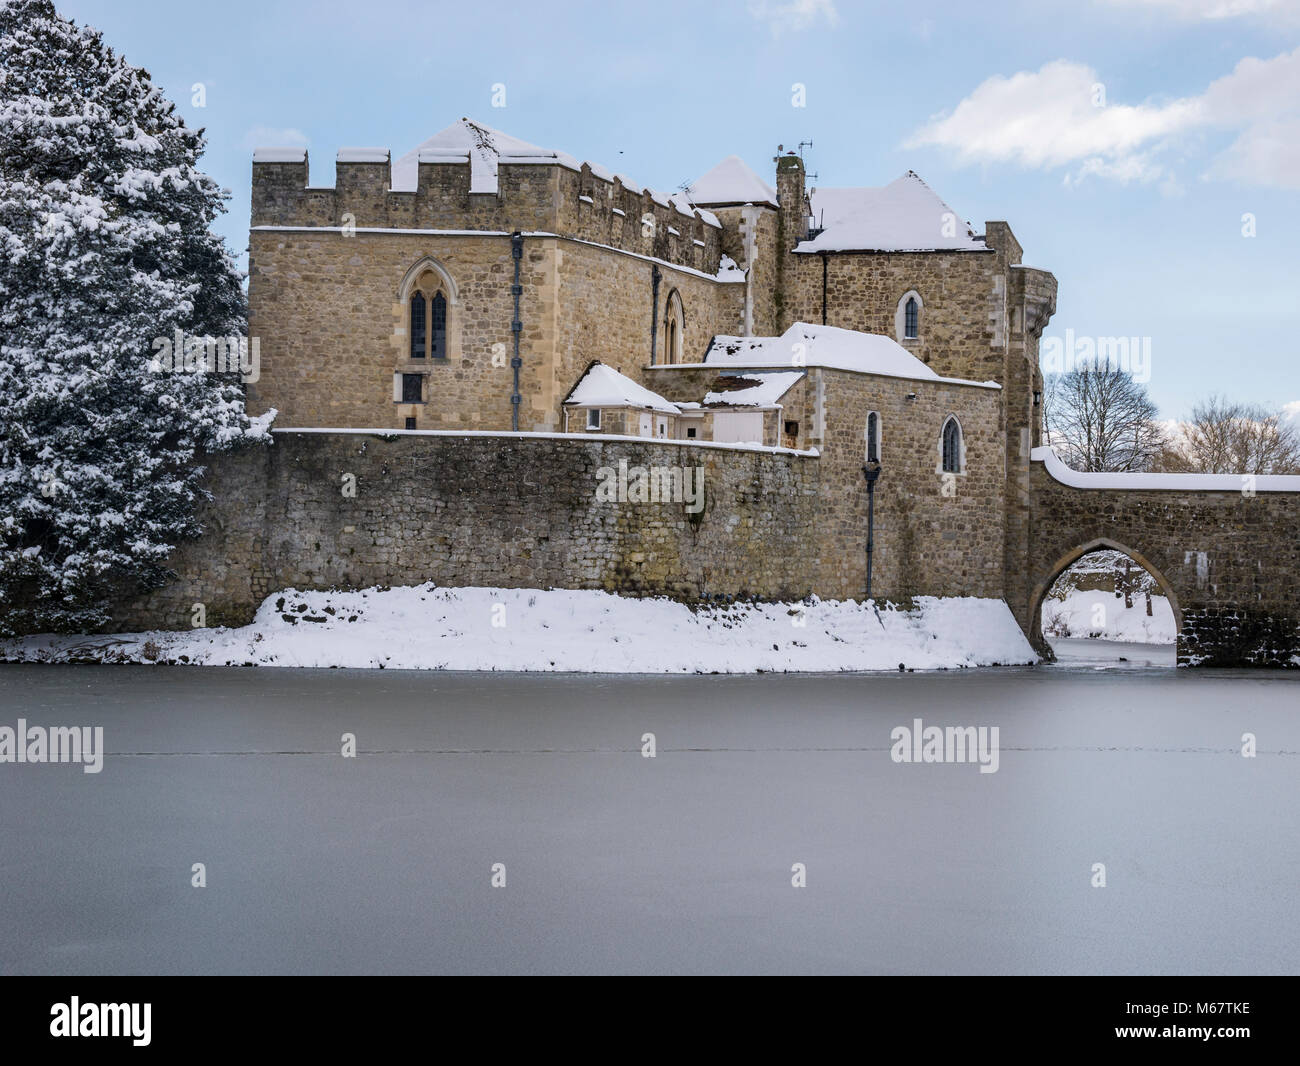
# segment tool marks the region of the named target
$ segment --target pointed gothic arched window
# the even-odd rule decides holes
[[[411,295],[410,304],[410,358],[415,359],[421,359],[425,357],[426,342],[426,301],[422,292],[417,291]]]
[[[440,290],[432,297],[431,306],[431,326],[430,349],[431,357],[437,359],[443,359],[447,358],[446,335],[447,301],[444,295]]]
[[[942,472],[960,473],[962,469],[963,457],[963,450],[961,428],[956,418],[950,416],[944,424],[942,432]]]

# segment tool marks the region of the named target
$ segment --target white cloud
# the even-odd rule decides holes
[[[750,15],[759,21],[766,22],[774,38],[790,31],[801,31],[809,28],[823,17],[829,25],[836,25],[840,19],[833,0],[758,0],[749,0],[747,7]]]
[[[249,150],[261,147],[295,147],[308,145],[309,139],[306,134],[296,128],[276,128],[259,125],[248,130],[242,139],[242,147]]]
[[[1295,0],[1102,0],[1111,7],[1141,8],[1166,13],[1185,20],[1219,20],[1247,16],[1255,16],[1293,21],[1300,16],[1300,3]]]
[[[1283,405],[1282,410],[1285,417],[1294,421],[1300,422],[1300,400],[1292,401]]]
[[[1256,123],[1243,132],[1230,147],[1213,161],[1207,176],[1255,184],[1300,189],[1300,117],[1284,120]]]
[[[988,78],[948,114],[937,117],[909,138],[905,147],[937,147],[951,150],[961,162],[1010,162],[1031,168],[1073,167],[1067,183],[1094,176],[1121,181],[1171,181],[1166,160],[1176,147],[1185,147],[1192,134],[1236,132],[1236,141],[1209,162],[1205,176],[1287,188],[1300,188],[1300,53],[1299,49],[1269,59],[1243,58],[1231,73],[1213,81],[1197,96],[1132,104],[1105,102],[1103,82],[1096,70],[1084,64],[1062,59],[1047,63],[1037,71]]]

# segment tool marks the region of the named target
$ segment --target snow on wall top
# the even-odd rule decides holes
[[[397,191],[415,191],[417,187],[419,162],[423,153],[429,153],[426,162],[446,162],[461,161],[467,154],[471,167],[470,193],[498,193],[498,163],[545,162],[580,170],[580,164],[570,156],[557,152],[552,152],[463,117],[396,160],[392,166],[392,190]]]
[[[720,258],[717,280],[727,282],[745,282],[746,274],[732,258],[723,253]],[[701,211],[702,215],[706,213]]]
[[[305,162],[308,150],[304,147],[261,147],[254,150],[253,163],[301,163]]]
[[[688,187],[687,193],[692,203],[716,205],[727,204],[764,204],[777,207],[777,192],[737,155],[730,155]]]
[[[563,403],[567,406],[592,407],[627,407],[646,408],[667,413],[680,414],[681,408],[603,363],[595,363],[588,370]]]
[[[515,165],[523,164],[558,165],[579,172],[583,165],[578,159],[564,152],[542,148],[503,132],[466,118],[462,118],[394,161],[391,170],[391,187],[393,191],[414,192],[417,188],[419,163],[471,163],[470,193],[499,193],[498,170],[500,164]],[[637,195],[648,191],[655,203],[674,209],[686,218],[695,218],[695,210],[685,195],[669,194],[642,187],[620,175],[614,175],[608,168],[588,162],[591,173],[599,179],[611,182],[617,177],[625,188]],[[701,210],[699,215],[706,224],[720,229],[720,223],[712,213]]]
[[[955,250],[960,251],[985,251],[989,248],[956,213],[915,172],[909,172],[884,187],[834,188],[814,188],[811,198],[812,212],[815,224],[824,229],[817,237],[800,243],[795,250],[801,253],[858,250],[905,251]]]
[[[1086,489],[1134,490],[1212,491],[1241,493],[1246,487],[1258,492],[1300,492],[1300,475],[1252,475],[1230,474],[1163,473],[1081,472],[1068,467],[1049,446],[1032,449],[1031,460],[1043,462],[1047,473],[1055,480],[1072,488]]]
[[[389,149],[382,147],[346,147],[339,149],[336,158],[336,162],[343,163],[389,163],[390,156]]]
[[[703,401],[704,406],[740,406],[770,408],[778,406],[780,400],[804,375],[804,371],[781,371],[768,373],[758,372],[727,372],[720,376],[739,385],[750,383],[745,387],[708,392]]]

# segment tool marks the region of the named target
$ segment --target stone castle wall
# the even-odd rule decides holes
[[[715,594],[800,599],[814,588],[819,466],[815,457],[710,446],[594,438],[290,432],[276,432],[273,446],[214,457],[207,482],[214,499],[199,511],[206,535],[180,547],[169,564],[179,577],[170,585],[122,607],[114,621],[117,628],[189,628],[194,603],[204,603],[208,625],[246,625],[264,597],[282,588],[346,588],[435,582],[439,585],[600,589],[632,595],[664,594],[692,601]],[[706,507],[698,518],[688,513],[684,502],[601,502],[595,497],[601,467],[617,469],[620,459],[632,467],[703,467]]]
[[[254,229],[250,236],[250,336],[260,339],[261,379],[249,387],[249,410],[279,409],[282,427],[404,428],[406,417],[417,417],[417,429],[511,429],[513,280],[509,235],[392,233]],[[521,264],[521,430],[562,429],[561,402],[592,360],[599,359],[635,379],[651,361],[651,321],[656,318],[658,359],[664,356],[663,324],[669,294],[676,290],[684,306],[684,355],[698,360],[714,333],[735,333],[740,320],[744,286],[662,264],[657,313],[651,277],[655,262],[573,240],[533,236],[524,240]],[[427,257],[437,261],[454,283],[448,310],[448,358],[409,360],[402,283],[409,270]],[[423,406],[394,402],[394,372],[426,373]]]
[[[1005,268],[996,252],[917,252],[913,253],[831,253],[825,257],[826,291],[825,324],[893,338],[942,376],[981,381],[1002,379],[1004,354],[994,343],[1002,329],[1005,306]],[[784,314],[787,325],[796,321],[823,323],[823,256],[794,252],[787,257]],[[923,298],[918,340],[899,339],[895,324],[897,304],[912,289]]]
[[[880,417],[882,476],[876,485],[873,596],[901,602],[919,594],[1002,597],[1005,466],[999,389],[813,368],[785,397],[779,419],[799,422],[798,447],[817,447],[821,464],[818,593],[827,597],[860,598],[864,595],[867,501],[864,474],[866,417],[874,410]],[[661,368],[648,374],[649,385],[672,400],[702,393],[724,367]],[[941,428],[950,415],[958,417],[966,449],[966,470],[946,480],[941,471]]]
[[[868,412],[879,413],[881,474],[876,484],[872,597],[903,602],[916,595],[1001,597],[1003,593],[1004,463],[998,389],[811,369],[805,383],[805,409],[802,418],[811,429],[810,443],[821,451],[822,550],[817,586],[822,595],[859,598],[864,595],[867,500],[863,470]],[[949,415],[958,417],[967,454],[964,472],[948,477],[941,473],[941,430]],[[825,411],[819,428],[815,408],[819,376]]]
[[[309,187],[309,159],[301,162],[253,162],[252,226],[289,226],[472,230],[501,233],[515,232],[554,233],[592,241],[716,275],[721,251],[721,230],[693,210],[688,214],[646,190],[594,175],[587,164],[578,172],[563,166],[532,163],[500,163],[497,175],[497,193],[472,193],[470,162],[419,163],[416,191],[391,191],[389,162],[337,162],[335,187]]]
[[[701,360],[713,336],[737,331],[743,310],[743,284],[725,283],[661,265],[656,314],[652,272],[656,264],[601,248],[560,240],[555,329],[558,347],[556,370],[560,401],[594,359],[606,363],[636,381],[646,381],[644,370],[651,365],[651,329],[654,322],[656,363],[667,362],[665,319],[670,295],[675,291],[681,301],[683,322],[682,352],[687,363]]]

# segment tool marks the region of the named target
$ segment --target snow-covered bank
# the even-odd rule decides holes
[[[699,610],[665,599],[628,599],[597,591],[442,588],[431,585],[343,592],[289,590],[266,599],[249,627],[86,637],[37,636],[0,642],[0,660],[35,662],[100,661],[308,667],[641,673],[720,673],[928,669],[1033,663],[1038,660],[1006,605],[1001,600],[921,597],[915,610],[875,609],[852,601],[813,601],[808,604],[742,604]]]
[[[1145,594],[1134,595],[1132,608],[1125,608],[1123,598],[1104,590],[1075,590],[1068,593],[1063,600],[1048,598],[1043,600],[1042,615],[1043,630],[1046,635],[1067,638],[1092,638],[1131,643],[1172,644],[1176,641],[1177,629],[1172,608],[1165,596],[1151,596],[1152,615],[1147,617]]]

